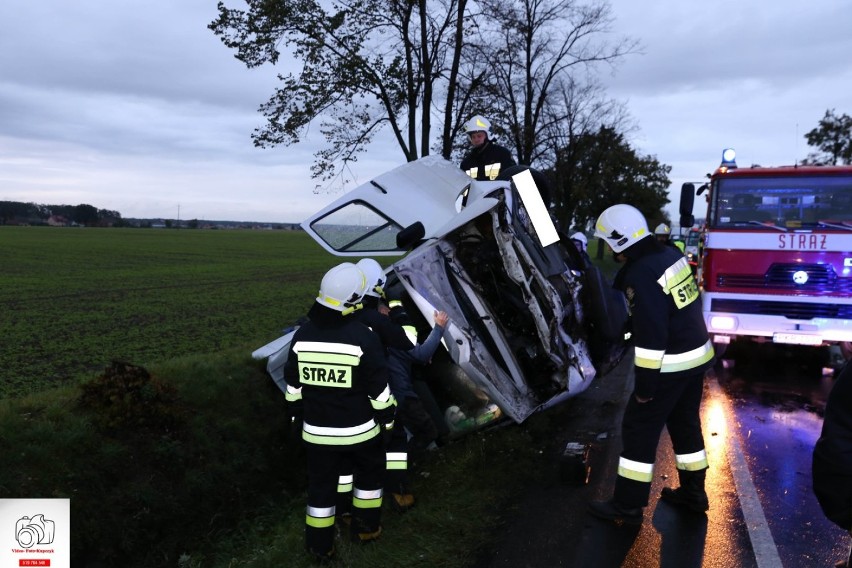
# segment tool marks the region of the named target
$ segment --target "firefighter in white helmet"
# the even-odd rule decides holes
[[[685,244],[681,241],[675,241],[671,239],[671,227],[665,223],[660,223],[655,229],[654,233],[657,240],[663,244],[675,248],[683,255],[685,248]]]
[[[414,344],[402,327],[378,311],[380,301],[385,295],[384,288],[387,278],[382,266],[374,258],[363,258],[356,265],[365,276],[366,286],[361,308],[353,315],[377,335],[382,345],[386,358],[391,349],[407,351],[413,348]],[[337,490],[336,513],[338,520],[351,523],[353,498],[352,469],[344,467],[339,473]],[[388,435],[384,436],[384,449],[389,464],[394,459],[393,452],[389,449],[390,439],[406,436],[404,430],[397,427]],[[391,497],[396,507],[400,499],[398,492],[391,491]],[[389,384],[394,395],[392,379],[389,374]],[[397,411],[403,401],[397,400]],[[389,373],[391,368],[389,362]]]
[[[582,260],[582,266],[579,268],[586,268],[591,265],[591,260],[587,252],[588,240],[584,233],[579,231],[572,234],[569,238],[570,240],[577,250]]]
[[[484,181],[497,179],[501,171],[517,164],[508,149],[495,143],[491,139],[490,122],[481,115],[474,115],[464,126],[464,130],[470,141],[472,147],[461,163],[461,169],[471,177],[478,180]]]
[[[350,532],[353,541],[367,542],[377,539],[381,533],[381,508],[385,465],[382,432],[393,428],[396,403],[388,385],[388,376],[384,350],[377,336],[351,314],[359,309],[367,286],[364,274],[353,263],[343,263],[329,270],[323,278],[318,295],[308,314],[308,321],[295,331],[284,370],[287,406],[291,416],[302,419],[302,434],[307,462],[308,482],[306,520],[306,548],[315,559],[326,560],[333,556],[338,472],[351,465],[354,474],[352,516]]]
[[[569,237],[575,244],[579,251],[583,252],[587,252],[588,239],[584,233],[580,232],[575,232]]]
[[[363,307],[355,316],[377,334],[386,350],[390,348],[405,350],[411,349],[414,345],[401,326],[392,322],[389,318],[378,312],[379,300],[385,297],[384,287],[387,279],[384,270],[376,260],[371,258],[364,258],[355,265],[365,274],[367,286],[362,302]]]
[[[365,274],[367,281],[367,291],[364,298],[364,309],[358,312],[359,317],[374,331],[378,333],[386,350],[390,388],[397,402],[396,425],[386,443],[387,468],[385,482],[386,494],[390,493],[389,501],[396,510],[403,512],[414,506],[415,500],[408,482],[408,470],[409,450],[422,451],[438,437],[437,427],[422,403],[413,385],[413,364],[427,364],[439,346],[450,317],[443,311],[434,311],[435,326],[422,344],[418,343],[417,330],[409,320],[399,299],[388,302],[385,289],[387,280],[385,272],[375,259],[365,257],[356,264]],[[345,487],[342,478],[339,487],[339,497]]]
[[[607,208],[597,219],[595,234],[609,245],[618,261],[625,263],[615,278],[615,287],[623,291],[627,298],[634,351],[635,388],[625,410],[622,427],[623,449],[619,462],[613,498],[609,501],[590,503],[590,513],[604,519],[641,525],[650,493],[655,458],[662,428],[667,426],[673,444],[680,485],[677,489],[663,488],[662,499],[689,512],[703,514],[709,507],[704,485],[708,464],[701,428],[699,409],[702,395],[704,372],[713,365],[714,351],[703,319],[698,287],[685,257],[653,238],[643,215],[635,208],[624,203]]]

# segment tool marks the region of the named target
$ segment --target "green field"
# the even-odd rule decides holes
[[[289,432],[283,396],[251,353],[305,313],[315,296],[322,273],[337,262],[302,232],[0,227],[3,264],[0,378],[0,498],[70,498],[73,566],[302,568],[311,565],[304,552],[305,470],[301,440]],[[381,542],[363,548],[338,539],[339,565],[361,568],[473,566],[519,494],[507,488],[536,486],[558,454],[553,433],[572,407],[570,403],[537,415],[521,425],[476,432],[423,457],[413,466],[411,482],[419,505],[403,515],[385,505]],[[112,365],[114,359],[138,366]]]
[[[3,260],[0,293],[0,335],[4,344],[0,354],[0,397],[16,396],[67,383],[100,371],[114,359],[143,364],[243,345],[248,352],[275,338],[310,307],[323,272],[340,260],[326,253],[303,232],[227,230],[107,229],[34,227],[0,227],[0,246]]]

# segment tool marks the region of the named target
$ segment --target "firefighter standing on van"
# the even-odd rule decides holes
[[[323,278],[318,297],[308,313],[308,321],[294,333],[283,376],[287,384],[286,398],[291,416],[302,418],[308,477],[308,501],[306,513],[306,549],[320,561],[332,558],[335,532],[335,505],[339,472],[350,462],[354,475],[352,518],[349,531],[355,542],[367,542],[377,539],[381,533],[381,511],[385,465],[382,431],[392,430],[396,403],[389,387],[384,350],[377,336],[350,314],[359,308],[366,288],[366,278],[354,264],[344,263],[329,270]]]
[[[605,240],[618,260],[626,263],[616,277],[615,286],[625,293],[630,312],[635,355],[634,360],[635,381],[634,390],[627,404],[622,425],[623,451],[620,457],[613,498],[609,501],[590,503],[590,513],[603,519],[641,525],[650,493],[656,451],[663,426],[667,426],[673,444],[680,485],[677,489],[664,488],[661,496],[663,500],[690,511],[703,514],[709,507],[704,485],[708,464],[702,435],[699,410],[703,389],[704,372],[713,364],[714,352],[702,315],[698,288],[685,257],[673,249],[660,244],[649,231],[644,216],[635,208],[624,203],[607,208],[597,220],[595,235]]]
[[[500,172],[516,164],[508,149],[495,143],[491,139],[490,122],[479,114],[469,120],[464,126],[465,133],[468,135],[472,148],[460,164],[462,170],[474,179],[482,181],[495,180],[499,176]]]

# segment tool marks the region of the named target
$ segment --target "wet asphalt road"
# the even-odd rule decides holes
[[[588,484],[572,482],[555,459],[553,475],[539,487],[531,489],[491,551],[484,555],[476,567],[532,568],[558,566],[598,568],[619,567],[751,567],[764,568],[833,567],[848,549],[849,535],[825,519],[811,490],[811,452],[822,426],[822,411],[834,378],[821,372],[821,367],[791,357],[788,349],[780,357],[770,345],[733,362],[726,361],[707,374],[702,410],[702,421],[710,466],[706,485],[712,508],[705,517],[683,513],[657,499],[663,486],[675,486],[677,477],[669,437],[664,431],[659,447],[650,501],[641,527],[617,526],[589,516],[585,512],[587,501],[610,498],[621,445],[618,426],[632,385],[632,356],[579,397],[558,443],[577,441],[590,444]]]

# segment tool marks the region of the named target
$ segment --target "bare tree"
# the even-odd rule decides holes
[[[565,99],[566,94],[587,92],[577,86],[580,74],[600,63],[612,64],[635,47],[625,39],[612,47],[602,40],[610,22],[609,7],[603,0],[584,5],[574,0],[280,0],[245,0],[247,10],[226,7],[220,0],[218,17],[208,26],[249,67],[278,63],[283,55],[301,64],[300,72],[279,73],[280,85],[260,110],[267,121],[252,134],[255,145],[264,148],[298,143],[311,126],[317,124],[328,144],[316,153],[312,176],[327,181],[340,178],[382,128],[389,128],[406,160],[413,160],[434,150],[449,158],[462,147],[459,133],[465,120],[477,112],[493,118],[497,133],[505,126],[520,162],[554,165],[558,138],[573,101]],[[440,136],[432,137],[433,118],[441,125]]]
[[[505,126],[519,162],[541,168],[553,165],[559,138],[564,137],[564,120],[569,119],[579,106],[589,101],[573,99],[597,93],[596,82],[586,80],[600,64],[612,65],[637,48],[636,42],[625,38],[611,44],[606,39],[612,20],[608,3],[596,0],[586,4],[571,0],[485,0],[480,3],[483,14],[479,39],[476,43],[477,72],[468,77],[470,85],[479,80],[485,82],[479,93],[491,108],[483,112]],[[610,105],[594,98],[602,111]],[[595,112],[586,112],[590,119]]]
[[[260,110],[266,118],[265,125],[255,130],[252,137],[257,147],[297,144],[309,126],[316,120],[329,145],[317,152],[312,174],[327,181],[340,175],[383,127],[389,127],[407,161],[429,153],[436,93],[446,93],[449,101],[454,95],[456,70],[464,40],[463,16],[468,0],[349,0],[329,2],[310,0],[246,0],[247,10],[227,8],[223,2],[218,3],[219,17],[208,26],[249,67],[277,63],[286,47],[288,56],[301,62],[301,72],[278,74],[281,84]],[[455,130],[451,103],[440,105],[445,134]]]

